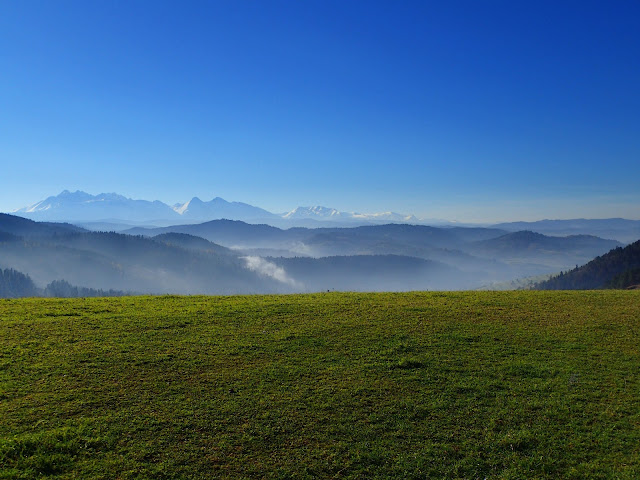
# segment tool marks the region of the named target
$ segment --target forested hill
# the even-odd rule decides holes
[[[638,283],[640,266],[640,239],[624,248],[618,247],[603,255],[598,257],[584,265],[549,279],[536,285],[535,289],[546,290],[563,290],[609,288],[625,288]]]
[[[32,280],[29,276],[13,269],[0,269],[0,298],[13,298],[38,296],[39,292]]]
[[[81,232],[86,231],[85,229],[66,223],[61,223],[39,222],[8,214],[0,213],[0,238],[5,239],[11,236],[21,236],[30,238]]]

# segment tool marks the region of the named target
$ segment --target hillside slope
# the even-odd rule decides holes
[[[25,237],[37,237],[86,231],[84,229],[71,224],[65,223],[38,222],[17,216],[8,214],[0,213],[0,233],[3,233],[4,238],[8,238],[6,234]]]
[[[605,254],[594,259],[586,264],[554,277],[538,284],[534,288],[542,290],[597,289],[606,287],[623,288],[632,284],[634,277],[632,272],[640,267],[640,239],[624,248],[618,247]],[[631,272],[627,275],[631,283],[625,284],[625,272]]]
[[[213,246],[207,250],[196,250],[159,240],[121,234],[91,232],[62,234],[30,240],[17,237],[0,242],[0,268],[12,268],[30,276],[39,287],[43,288],[52,281],[64,279],[74,285],[96,289],[133,291],[143,293],[221,294],[289,292],[289,287],[269,277],[248,269],[244,260],[232,254],[226,254],[227,250]]]

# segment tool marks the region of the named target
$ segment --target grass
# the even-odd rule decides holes
[[[640,478],[640,291],[596,291],[592,292],[490,292],[357,294],[341,293],[282,296],[205,297],[130,297],[107,299],[29,299],[0,301],[0,479],[72,479],[345,478],[461,478],[467,479]]]

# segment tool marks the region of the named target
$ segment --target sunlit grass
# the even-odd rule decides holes
[[[274,478],[640,478],[640,292],[600,291],[596,292],[484,292],[213,297],[129,297],[113,299],[41,299],[0,301],[0,478]]]

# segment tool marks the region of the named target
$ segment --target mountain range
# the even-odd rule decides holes
[[[415,216],[389,212],[366,214],[339,211],[335,209],[321,206],[298,207],[288,212],[277,214],[255,206],[240,202],[230,202],[219,197],[204,201],[196,197],[184,203],[178,203],[170,206],[160,201],[134,200],[115,193],[104,193],[92,195],[82,191],[71,192],[66,190],[57,195],[49,197],[30,206],[14,210],[13,214],[40,221],[61,221],[87,224],[90,229],[105,227],[120,230],[136,225],[150,224],[160,226],[181,223],[189,223],[221,219],[240,220],[253,223],[265,223],[283,227],[300,226],[334,225],[400,222],[420,222]]]
[[[372,213],[368,214],[341,211],[334,208],[319,206],[298,207],[283,213],[273,213],[259,207],[240,202],[230,202],[219,197],[204,201],[196,197],[184,203],[178,203],[171,206],[160,201],[134,200],[115,193],[104,193],[93,195],[80,191],[72,192],[65,190],[58,195],[49,197],[28,207],[21,208],[11,213],[34,220],[53,222],[69,222],[94,231],[125,231],[133,227],[165,227],[174,225],[200,223],[219,219],[238,220],[254,224],[265,224],[280,228],[305,227],[310,228],[392,224],[406,224],[457,227],[464,226],[479,226],[434,219],[417,218],[416,216],[391,212]],[[623,243],[630,243],[640,238],[640,220],[629,220],[620,218],[600,219],[545,220],[533,222],[513,222],[482,226],[491,227],[509,232],[528,231],[554,236],[589,235],[616,240]]]
[[[216,218],[230,218],[246,220],[280,218],[263,209],[239,202],[228,202],[221,198],[215,198],[210,201],[205,202],[196,197],[185,203],[170,206],[160,201],[134,200],[115,193],[104,193],[93,195],[81,191],[71,192],[65,190],[58,195],[49,197],[28,207],[16,210],[13,214],[37,220],[80,222],[95,222],[102,221],[142,223],[154,223],[209,220]]]

